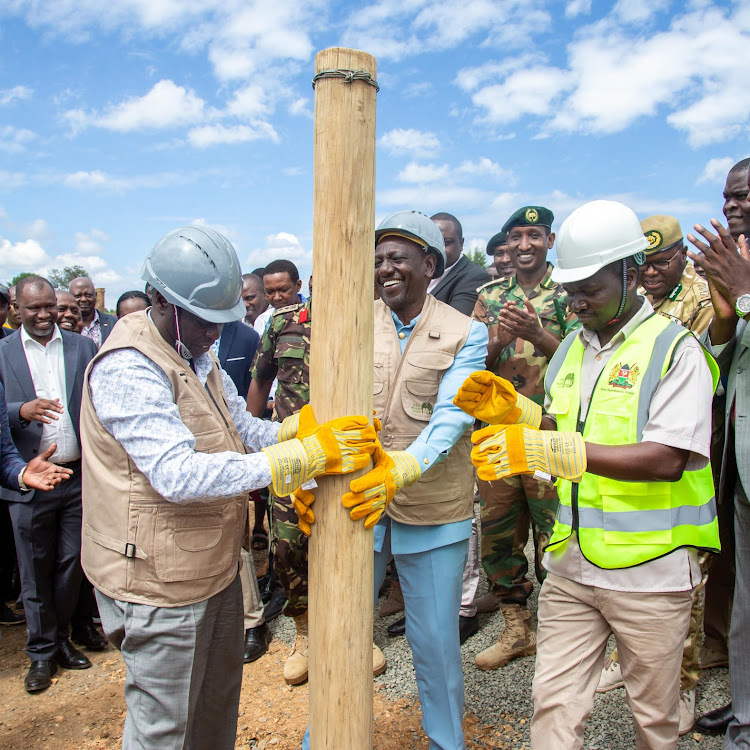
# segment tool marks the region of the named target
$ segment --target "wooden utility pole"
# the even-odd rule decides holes
[[[315,65],[313,270],[316,284],[312,301],[310,367],[311,402],[318,422],[347,415],[372,415],[375,161],[376,61],[371,55],[357,50],[333,47],[316,54]],[[320,478],[313,507],[316,518],[309,545],[309,685],[311,750],[368,750],[372,749],[373,699],[372,652],[373,606],[373,533],[364,530],[362,521],[353,522],[340,501],[354,475]]]

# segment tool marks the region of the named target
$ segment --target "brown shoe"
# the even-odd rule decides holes
[[[473,601],[478,613],[486,613],[495,611],[499,609],[501,605],[501,600],[495,592],[491,588],[486,594],[478,598]]]
[[[306,613],[295,618],[296,634],[293,649],[286,662],[284,668],[284,678],[287,683],[291,685],[296,685],[304,683],[308,677],[308,620],[307,613]]]
[[[404,602],[403,595],[399,580],[393,580],[389,594],[387,598],[381,607],[379,614],[380,618],[385,617],[404,611]]]
[[[477,655],[474,662],[478,668],[484,670],[493,670],[504,666],[517,657],[528,656],[536,654],[536,634],[531,622],[530,614],[528,609],[518,604],[502,604],[501,608],[505,619],[505,628],[497,642]]]
[[[709,647],[703,646],[700,653],[700,663],[701,669],[706,669],[718,667],[728,667],[728,654],[725,652],[722,653],[715,651]]]

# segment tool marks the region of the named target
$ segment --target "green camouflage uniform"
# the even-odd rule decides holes
[[[252,378],[266,383],[277,379],[273,416],[273,421],[280,421],[300,410],[309,400],[310,300],[305,303],[288,306],[275,311],[263,336],[251,368]],[[291,618],[306,613],[308,602],[308,572],[307,537],[299,530],[298,517],[288,497],[276,497],[271,492],[271,540],[274,557],[274,568],[288,599],[283,612]]]
[[[545,578],[540,558],[552,532],[558,501],[557,491],[551,484],[539,481],[530,476],[516,476],[493,482],[478,480],[481,503],[481,546],[482,564],[495,592],[504,602],[525,604],[533,589],[533,583],[527,579],[528,565],[524,551],[528,539],[530,522],[533,528],[536,577],[541,582]],[[529,342],[518,337],[505,348],[490,369],[498,375],[512,382],[517,391],[540,404],[544,401],[544,377],[548,364],[548,359]],[[566,295],[561,286],[551,281],[552,264],[548,263],[547,272],[538,286],[527,296],[537,312],[544,330],[560,340],[570,331],[579,326],[577,319],[568,309]],[[524,291],[514,278],[503,278],[480,287],[473,318],[487,324],[490,329],[497,323],[499,310],[509,301],[523,307]]]

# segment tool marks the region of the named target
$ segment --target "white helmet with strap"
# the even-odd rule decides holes
[[[557,283],[568,283],[588,279],[608,264],[634,256],[639,265],[644,262],[643,252],[649,245],[636,214],[622,203],[608,200],[595,200],[581,206],[569,215],[563,223],[557,236],[557,264],[552,273],[552,280]]]

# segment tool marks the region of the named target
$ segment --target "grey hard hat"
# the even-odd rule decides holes
[[[383,220],[376,230],[375,235],[376,244],[383,235],[392,234],[397,234],[413,240],[419,244],[424,246],[436,256],[437,263],[434,278],[442,276],[446,262],[446,254],[444,240],[441,232],[437,225],[426,215],[416,211],[402,210],[390,215]]]
[[[205,226],[186,226],[175,230],[162,237],[148,254],[141,272],[141,278],[173,304],[190,312],[205,321],[216,323],[227,323],[239,320],[245,316],[246,312],[241,296],[242,286],[242,273],[237,255],[232,245],[223,235]]]

